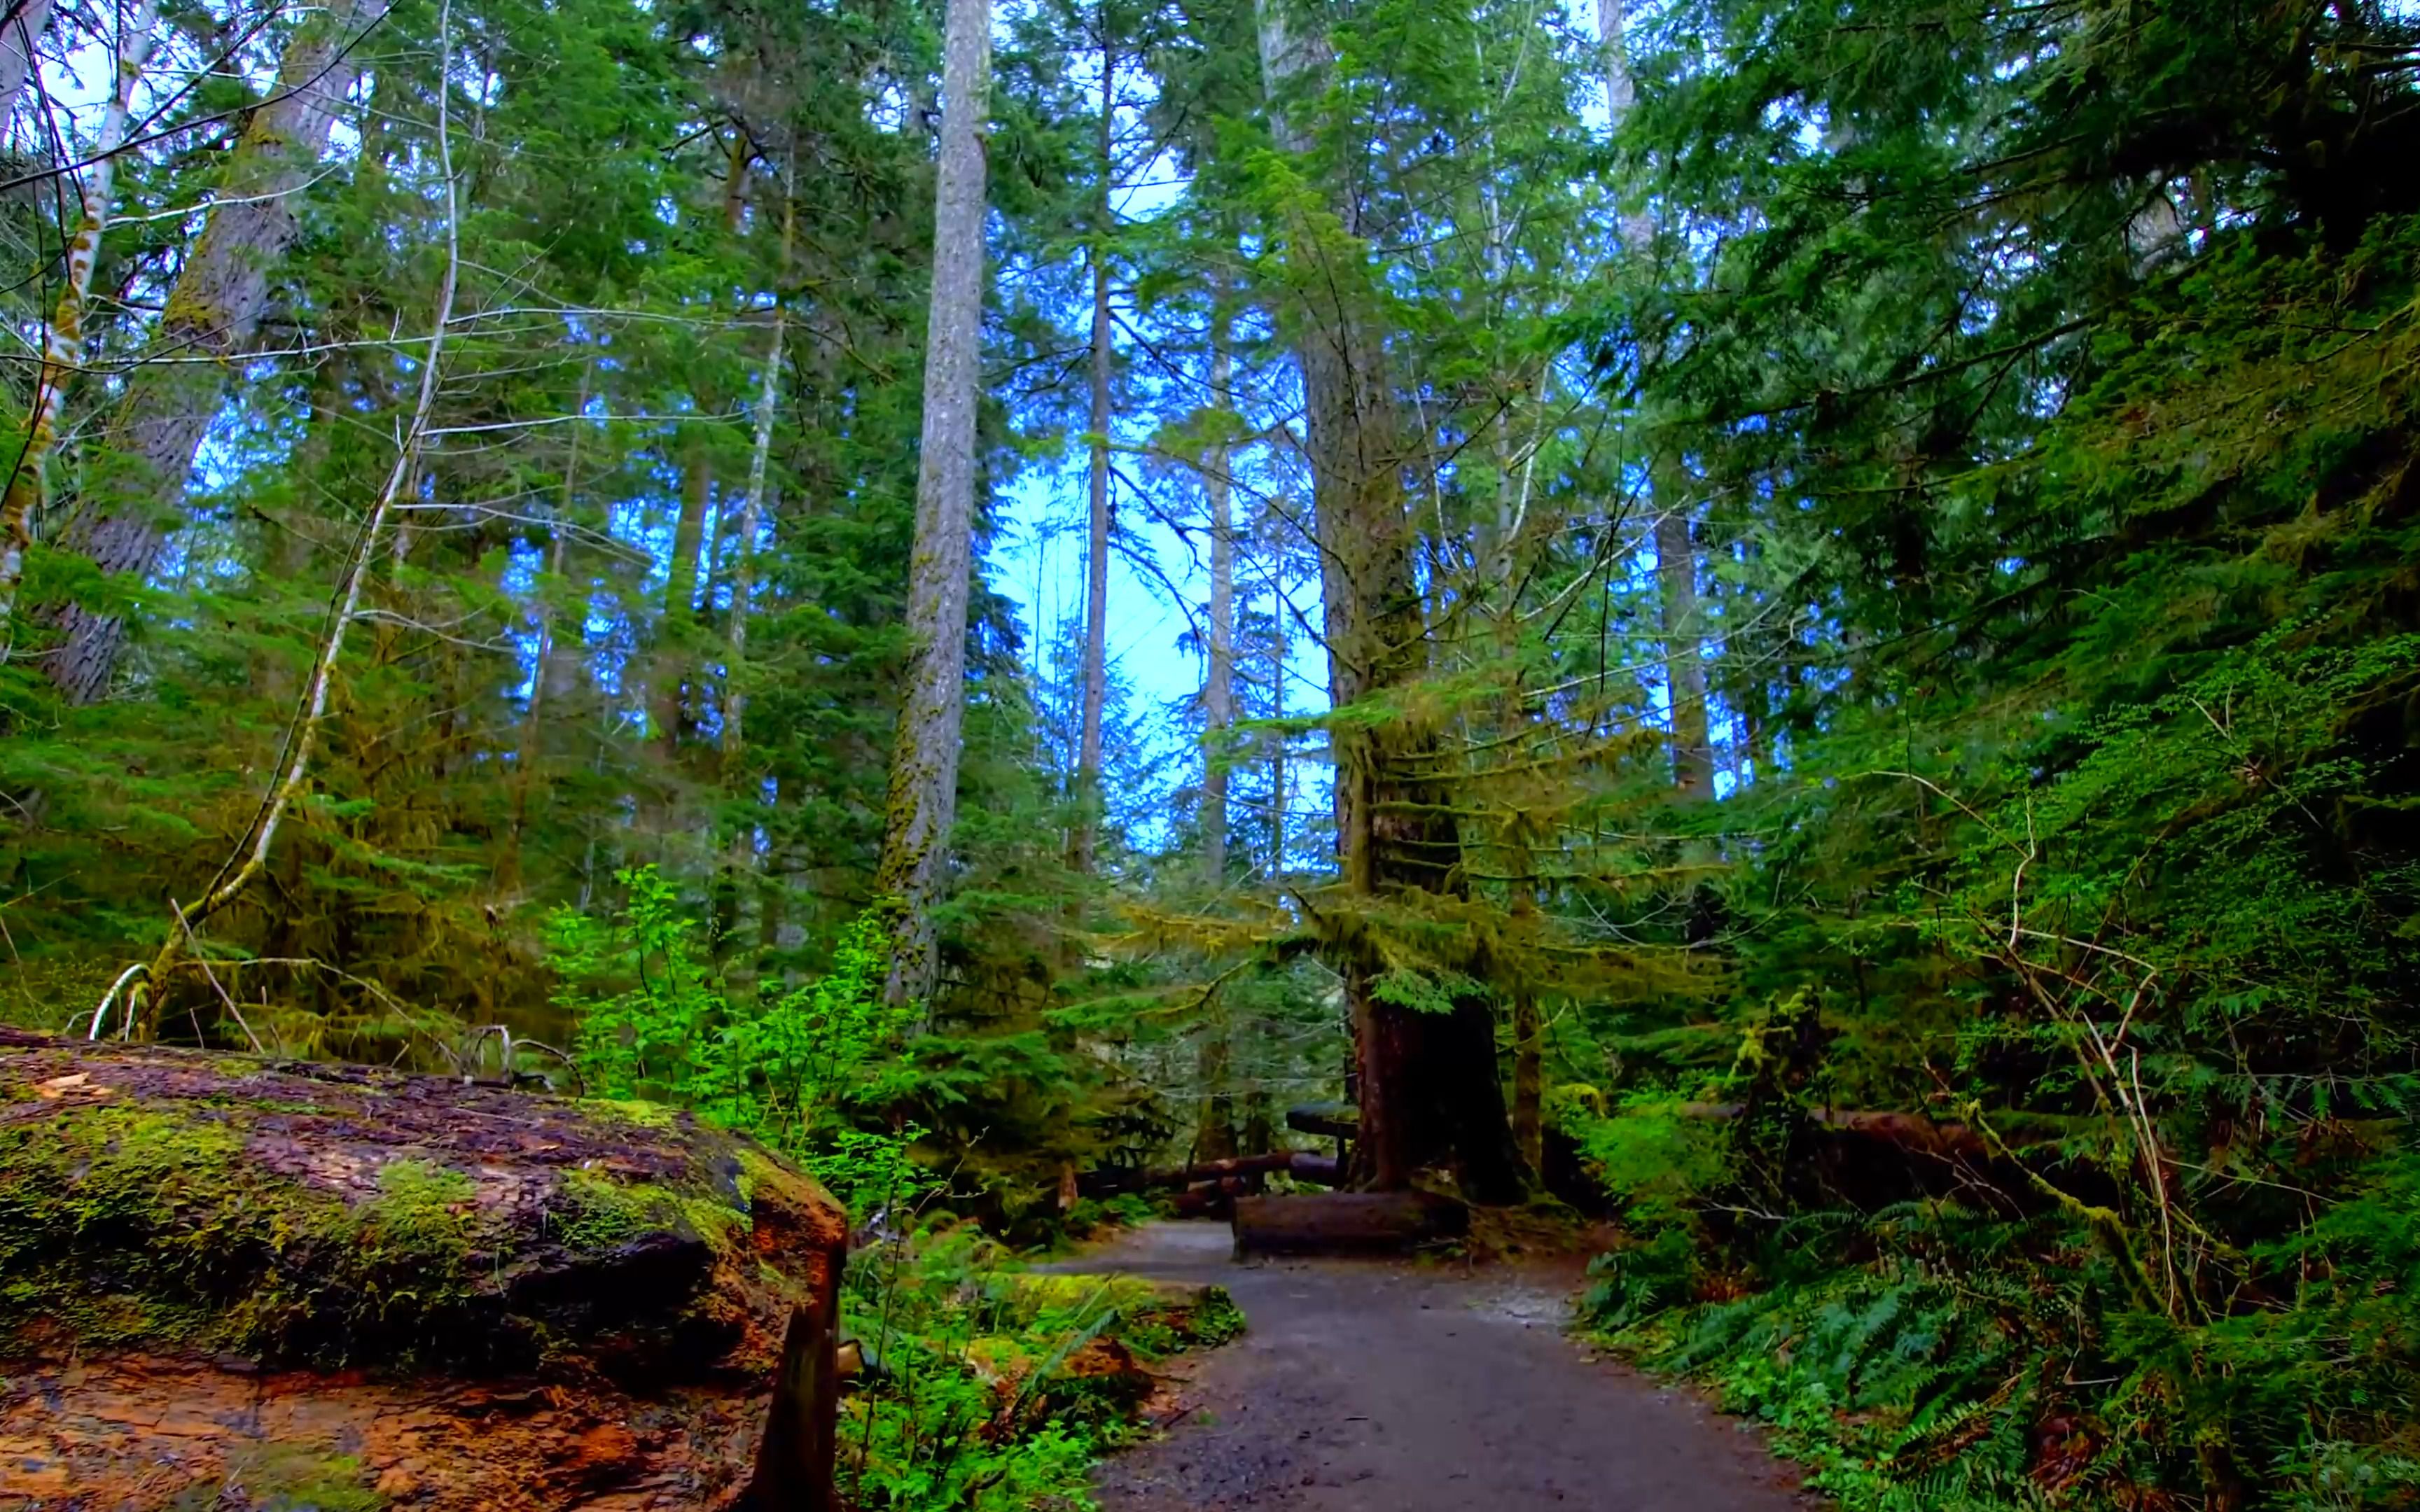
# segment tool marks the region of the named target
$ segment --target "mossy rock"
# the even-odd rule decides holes
[[[0,1356],[116,1348],[240,1355],[271,1364],[495,1373],[573,1357],[607,1372],[675,1379],[768,1366],[791,1304],[822,1292],[845,1243],[845,1213],[817,1185],[747,1141],[667,1110],[591,1103],[373,1069],[42,1038],[0,1028]]]

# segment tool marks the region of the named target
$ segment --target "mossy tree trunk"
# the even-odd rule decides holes
[[[364,34],[382,22],[388,0],[334,0],[325,11],[303,23],[287,48],[272,93],[256,110],[234,149],[216,201],[172,289],[150,347],[157,359],[134,370],[95,453],[87,496],[70,521],[61,543],[104,574],[139,579],[154,570],[178,517],[197,448],[220,406],[231,361],[249,342],[266,307],[272,280],[300,226],[294,198],[304,188],[327,146],[335,116],[365,64]],[[64,642],[42,662],[51,680],[70,703],[90,704],[107,694],[122,650],[126,625],[119,605],[59,605],[56,618]]]
[[[1380,957],[1371,934],[1397,917],[1459,894],[1460,836],[1439,772],[1439,735],[1431,718],[1402,709],[1382,719],[1337,721],[1329,730],[1335,766],[1335,810],[1347,912],[1330,947],[1353,1021],[1360,1111],[1355,1178],[1372,1189],[1402,1189],[1421,1167],[1450,1162],[1474,1200],[1512,1200],[1526,1188],[1498,1077],[1493,1007],[1483,994],[1460,993],[1442,1011],[1419,1010],[1382,995]],[[1426,673],[1429,643],[1413,563],[1417,533],[1403,480],[1413,453],[1373,316],[1357,194],[1340,185],[1330,198],[1342,233],[1300,222],[1290,228],[1296,327],[1334,708],[1387,700]],[[1280,147],[1300,154],[1315,148],[1314,136],[1289,116],[1297,89],[1328,61],[1324,39],[1291,35],[1279,0],[1263,0],[1259,43]]]
[[[49,320],[25,438],[0,501],[0,633],[5,633],[13,618],[34,510],[44,494],[45,471],[56,440],[67,391],[84,365],[87,310],[93,274],[111,209],[116,155],[125,137],[134,93],[148,57],[157,18],[157,0],[136,0],[115,64],[116,82],[95,139],[95,160],[83,175],[78,227],[67,249],[65,279]],[[4,129],[24,74],[34,32],[19,32],[34,17],[22,16],[0,35],[0,127]]]
[[[887,995],[893,1003],[928,995],[939,979],[932,908],[940,891],[954,817],[961,726],[976,465],[979,344],[985,266],[985,162],[983,136],[987,105],[990,37],[990,0],[949,0],[945,42],[944,88],[914,542],[911,555],[908,624],[911,645],[906,698],[892,756],[884,839],[876,877],[877,891],[900,903]]]

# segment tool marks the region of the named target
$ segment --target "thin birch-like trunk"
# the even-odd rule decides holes
[[[166,980],[197,941],[198,929],[239,899],[267,866],[285,816],[306,788],[349,629],[359,615],[363,593],[378,557],[378,545],[422,456],[438,390],[442,352],[456,301],[459,266],[458,209],[450,140],[450,0],[444,0],[439,19],[437,142],[445,194],[446,259],[428,340],[420,362],[419,385],[412,413],[398,444],[397,455],[345,568],[321,648],[294,718],[281,769],[248,834],[191,910],[171,902],[172,922],[159,952],[140,974],[147,990],[139,1027],[146,1040],[154,1032]],[[91,1035],[98,1038],[111,1004],[107,996],[94,1011]],[[134,973],[131,972],[110,990],[113,997]],[[134,1028],[139,1016],[130,1011],[127,1025]]]
[[[676,761],[685,719],[684,688],[690,668],[689,640],[699,580],[699,558],[705,543],[705,525],[714,480],[703,440],[692,438],[687,446],[682,473],[682,494],[673,537],[656,662],[655,733],[667,764]]]
[[[748,481],[737,525],[729,625],[726,639],[726,667],[720,752],[726,780],[735,777],[744,750],[745,682],[743,673],[754,577],[754,552],[768,494],[769,462],[784,354],[788,313],[777,291],[772,336],[763,371],[756,411]],[[794,230],[794,207],[785,199],[780,275],[785,276]]]
[[[1100,178],[1091,255],[1090,453],[1086,617],[1081,671],[1081,712],[1077,779],[1078,813],[1071,861],[1079,875],[1092,872],[1103,804],[1101,781],[1107,684],[1106,645],[1110,520],[1109,507],[1111,337],[1109,268],[1113,149],[1115,54],[1108,34],[1107,6],[1102,7],[1102,103],[1097,144]]]
[[[511,881],[518,882],[531,786],[545,753],[543,735],[551,685],[558,681],[555,609],[551,597],[541,596],[530,701],[524,718],[514,777],[513,821],[505,873]],[[585,424],[576,419],[572,424],[562,487],[550,546],[547,574],[551,585],[560,586],[566,559],[566,540],[574,517],[580,441]],[[594,371],[593,360],[583,369],[574,415],[585,416]]]
[[[124,140],[133,98],[152,44],[157,17],[157,0],[140,0],[129,21],[116,63],[115,88],[104,111],[95,141],[95,158],[82,177],[79,226],[68,246],[65,281],[45,332],[44,350],[24,442],[0,502],[0,636],[12,625],[34,512],[43,497],[46,465],[55,443],[67,392],[83,366],[91,280],[112,206],[116,156]],[[8,85],[6,67],[17,67],[22,85],[23,56],[7,52],[17,44],[15,23],[0,49],[0,86]]]
[[[745,766],[746,656],[757,539],[762,529],[773,436],[784,355],[788,314],[778,285],[787,273],[796,216],[785,177],[783,228],[777,266],[773,330],[758,394],[749,475],[735,541],[719,753],[725,789],[737,798]],[[735,822],[726,853],[728,909],[735,921],[739,909],[740,880],[754,864],[754,825]]]
[[[293,198],[305,186],[325,150],[335,116],[365,64],[361,35],[382,22],[389,0],[332,0],[326,12],[305,23],[286,48],[277,82],[239,141],[205,225],[178,274],[151,343],[153,351],[181,359],[136,367],[98,448],[85,500],[62,534],[62,545],[86,557],[104,574],[142,579],[152,573],[178,517],[198,446],[220,406],[233,360],[249,342],[265,309],[271,282],[300,226]],[[44,660],[50,678],[69,702],[88,705],[107,695],[123,648],[125,622],[113,608],[69,603],[55,614],[63,641]]]
[[[885,834],[876,887],[899,904],[887,996],[894,1003],[928,996],[939,978],[932,908],[941,892],[954,818],[961,726],[976,465],[979,343],[984,285],[985,183],[984,131],[988,88],[990,10],[988,0],[949,0],[944,54],[944,101],[936,189],[935,251],[925,366],[915,534],[910,566],[908,625],[911,646],[905,702],[892,756]]]

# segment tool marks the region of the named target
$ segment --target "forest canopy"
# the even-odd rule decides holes
[[[1109,1174],[1308,1148],[1293,1108],[1350,1128],[1342,1180],[1611,1216],[1592,1322],[1773,1423],[1845,1506],[2389,1507],[2420,1497],[2420,15],[2401,1],[1597,0],[848,0],[770,8],[722,0],[8,0],[0,38],[7,486],[0,511],[0,880],[8,1020],[34,1027],[466,1072],[519,1040],[561,1089],[681,1103],[889,1191],[899,1139],[954,1212],[1038,1241]]]

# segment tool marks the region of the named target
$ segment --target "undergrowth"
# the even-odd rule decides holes
[[[675,890],[649,868],[625,872],[628,908],[610,920],[564,912],[552,933],[559,1003],[577,1016],[577,1057],[589,1089],[605,1097],[690,1107],[707,1120],[752,1136],[810,1170],[850,1211],[861,1240],[844,1274],[841,1324],[861,1365],[842,1407],[840,1482],[851,1506],[897,1512],[1090,1507],[1087,1478],[1094,1460],[1133,1432],[1157,1357],[1233,1336],[1241,1318],[1219,1291],[1183,1297],[1134,1278],[1036,1274],[1018,1253],[955,1211],[951,1180],[918,1158],[922,1131],[903,1110],[932,1093],[907,1051],[915,1007],[885,1004],[881,918],[871,912],[845,933],[825,977],[777,990],[736,991],[716,971]],[[1066,1235],[1149,1215],[1141,1203],[1081,1203],[1062,1217]]]

